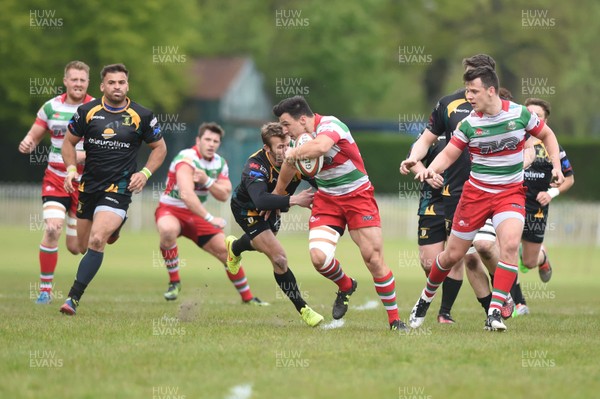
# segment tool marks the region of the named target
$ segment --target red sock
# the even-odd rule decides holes
[[[332,281],[338,285],[340,291],[346,291],[352,288],[352,280],[344,273],[338,260],[334,258],[328,265],[321,269],[318,269],[318,272],[323,276],[327,278]]]
[[[160,248],[167,270],[169,274],[170,282],[172,283],[180,281],[179,273],[179,267],[178,248],[176,243],[173,247],[166,249]]]
[[[439,255],[438,255],[430,272],[427,278],[427,283],[426,287],[423,291],[423,293],[427,299],[431,300],[435,295],[437,290],[442,283],[445,279],[451,270],[452,268],[444,269],[439,262]]]
[[[235,275],[231,274],[225,267],[225,270],[229,279],[233,284],[240,295],[243,301],[247,302],[253,298],[243,267],[240,266],[239,272]]]
[[[375,287],[376,291],[380,298],[388,315],[388,319],[389,323],[399,319],[398,309],[396,301],[395,280],[392,272],[390,271],[386,276],[379,278],[374,278]]]
[[[517,276],[518,270],[517,265],[513,265],[500,261],[499,261],[494,275],[493,282],[492,298],[488,312],[490,315],[494,309],[501,311],[502,306]]]
[[[52,285],[54,272],[57,264],[58,256],[58,247],[52,248],[47,247],[40,245],[39,249],[40,275],[40,291],[45,291],[50,292],[52,289]]]

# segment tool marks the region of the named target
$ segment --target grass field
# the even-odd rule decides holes
[[[555,276],[549,284],[541,284],[535,271],[521,277],[532,315],[507,321],[508,333],[483,332],[484,314],[466,282],[453,309],[457,325],[439,325],[434,321],[440,298],[436,299],[422,328],[403,335],[390,333],[382,304],[378,301],[371,280],[348,236],[343,238],[337,254],[344,267],[360,283],[342,327],[329,329],[307,327],[274,282],[270,265],[261,254],[247,254],[243,262],[254,294],[272,305],[261,309],[241,304],[238,295],[216,261],[187,242],[180,239],[182,294],[177,302],[166,302],[162,296],[168,280],[157,250],[157,236],[153,233],[126,233],[116,245],[108,248],[102,268],[88,289],[75,317],[66,317],[57,312],[74,278],[79,258],[67,253],[62,242],[54,288],[58,299],[47,307],[33,304],[39,274],[37,251],[42,232],[4,226],[1,233],[4,257],[0,300],[1,312],[0,398],[181,398],[429,398],[593,398],[600,390],[599,304],[600,248],[550,247]],[[281,237],[303,294],[312,307],[326,316],[325,325],[330,325],[335,286],[317,274],[309,264],[305,237]],[[386,258],[396,277],[401,315],[405,320],[424,283],[413,242],[386,241]]]

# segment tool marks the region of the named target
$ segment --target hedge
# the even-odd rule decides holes
[[[365,163],[369,176],[375,187],[377,193],[395,194],[399,193],[399,187],[407,188],[415,188],[413,181],[413,176],[402,176],[399,172],[399,164],[406,156],[414,138],[406,135],[390,134],[383,134],[355,133],[354,135]],[[581,141],[561,137],[559,141],[566,152],[575,172],[575,184],[567,194],[558,198],[562,199],[568,198],[582,200],[600,200],[600,180],[596,175],[600,170],[600,140]]]

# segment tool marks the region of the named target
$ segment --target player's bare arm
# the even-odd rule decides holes
[[[413,145],[410,152],[409,157],[401,162],[400,169],[400,174],[407,175],[410,171],[410,170],[417,162],[422,160],[426,156],[429,149],[438,138],[437,136],[427,129],[425,129],[422,134]]]
[[[220,228],[224,228],[225,224],[225,220],[219,217],[212,216],[204,207],[194,190],[194,168],[190,164],[182,163],[177,169],[176,174],[177,186],[179,187],[180,197],[190,211],[203,218],[216,227]]]
[[[67,175],[65,179],[64,185],[65,189],[68,193],[72,193],[74,190],[72,183],[73,179],[76,179],[78,176],[76,165],[77,161],[76,148],[77,143],[82,139],[80,137],[76,136],[69,131],[68,131],[63,142],[61,152],[67,171]]]
[[[232,190],[232,186],[230,180],[227,178],[218,178],[214,180],[208,176],[204,170],[200,169],[195,169],[194,174],[194,181],[201,184],[205,185],[209,184],[208,190],[214,198],[221,202],[225,202],[229,197]]]
[[[532,136],[525,142],[524,149],[524,156],[523,169],[527,169],[533,162],[535,159],[536,154],[535,153],[534,142],[535,144],[536,138]]]
[[[286,162],[291,163],[298,159],[312,159],[317,158],[324,154],[332,148],[335,143],[328,135],[320,134],[314,139],[299,147],[291,148],[286,151]]]
[[[544,144],[548,153],[549,158],[553,166],[552,173],[552,180],[551,187],[559,187],[564,181],[564,175],[563,177],[560,161],[560,150],[558,142],[554,133],[550,127],[546,123],[541,131],[535,136],[540,139]]]
[[[34,123],[26,135],[20,143],[18,148],[20,152],[24,154],[28,154],[32,152],[35,148],[41,141],[43,137],[46,132],[46,128]]]
[[[314,192],[312,192],[312,189],[306,189],[299,193],[300,194],[292,195],[290,198],[290,206],[296,205],[307,208],[311,208],[312,203],[314,195]]]
[[[140,171],[132,175],[128,188],[131,191],[135,193],[141,191],[147,182],[152,173],[156,171],[164,161],[167,151],[166,145],[164,139],[159,140],[148,144],[151,150],[148,160],[144,168]]]
[[[444,181],[442,176],[438,174],[435,178],[430,178],[425,180],[425,182],[435,189],[439,189],[443,187],[443,185]],[[416,175],[416,174],[424,172],[426,168],[422,162],[418,161],[414,166],[410,168],[410,172],[411,172]]]
[[[444,171],[460,157],[462,150],[451,142],[435,157],[429,167],[415,175],[415,180],[418,180],[422,182],[428,179],[433,179],[438,181],[441,179],[443,182],[443,177],[439,174]]]

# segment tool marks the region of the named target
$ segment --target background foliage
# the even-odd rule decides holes
[[[5,143],[10,147],[9,156],[0,159],[0,181],[39,180],[44,167],[34,168],[16,150],[18,143],[28,130],[40,105],[49,97],[31,94],[32,78],[55,78],[60,86],[63,66],[71,59],[81,59],[92,67],[90,93],[99,96],[99,71],[104,64],[124,62],[131,70],[131,97],[158,112],[177,112],[185,102],[194,77],[187,72],[190,59],[202,56],[247,55],[252,57],[264,75],[268,92],[276,102],[276,82],[278,78],[300,78],[309,91],[307,97],[317,112],[335,115],[347,120],[376,120],[395,121],[411,115],[426,117],[439,97],[461,86],[461,59],[477,53],[489,53],[496,59],[502,85],[510,89],[518,103],[535,94],[553,103],[551,125],[559,135],[581,138],[600,135],[600,120],[593,94],[600,91],[599,69],[600,53],[594,50],[600,28],[600,2],[583,0],[576,7],[560,1],[518,0],[509,3],[497,0],[460,3],[445,1],[365,0],[360,2],[303,0],[261,0],[245,1],[225,0],[167,1],[154,0],[104,3],[66,1],[49,4],[41,0],[5,0],[0,18],[0,96],[3,100],[0,117]],[[157,64],[152,62],[153,50],[160,46],[174,48],[188,60],[179,64]],[[32,26],[31,15],[36,12],[52,12],[63,24],[53,28]],[[401,62],[399,55],[416,49],[427,58],[427,62]]]

